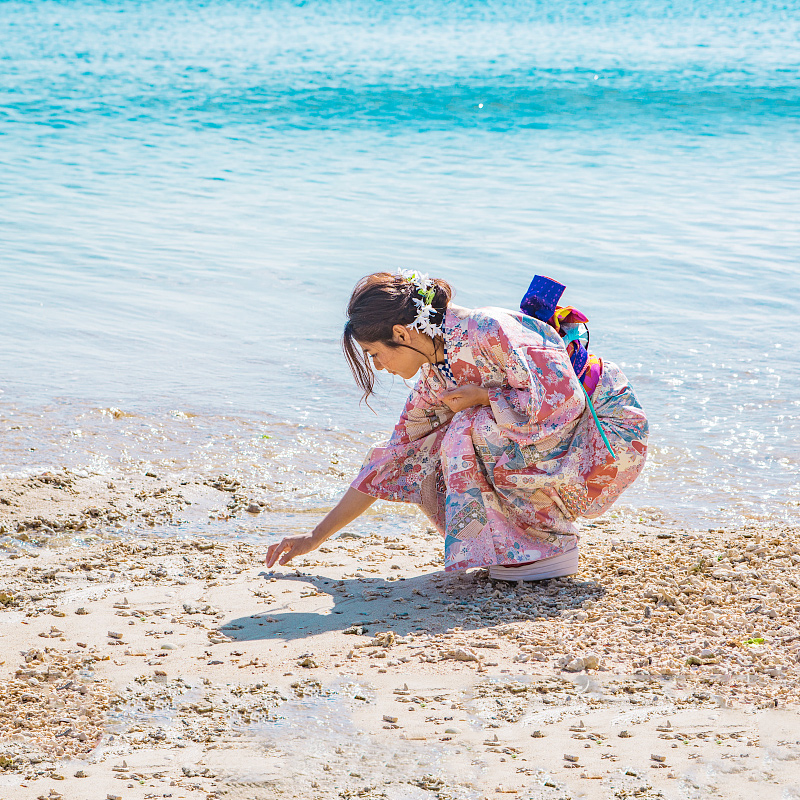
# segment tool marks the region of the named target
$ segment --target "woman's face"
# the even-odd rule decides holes
[[[370,343],[366,342],[358,342],[367,358],[371,358],[375,370],[385,370],[406,379],[413,378],[419,370],[429,360],[426,356],[409,346],[402,346],[411,344],[412,339],[405,341],[407,331],[404,328],[400,335],[395,334],[393,341],[401,346],[393,347],[381,342]]]

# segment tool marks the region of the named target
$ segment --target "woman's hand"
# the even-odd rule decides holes
[[[456,412],[475,406],[490,406],[488,390],[478,385],[472,384],[468,384],[456,388],[445,393],[441,398],[451,411]]]
[[[312,533],[288,536],[278,543],[269,546],[264,564],[271,569],[277,562],[283,566],[296,557],[307,554],[315,549],[340,529],[354,520],[363,513],[375,502],[374,498],[350,487],[334,508],[330,511],[316,527]]]
[[[265,562],[267,568],[271,568],[277,561],[281,566],[285,565],[295,557],[307,554],[317,548],[321,543],[318,537],[312,532],[311,534],[303,534],[286,537],[280,542],[269,546],[267,553]]]

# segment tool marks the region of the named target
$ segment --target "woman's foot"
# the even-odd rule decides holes
[[[566,576],[576,573],[579,567],[578,560],[578,548],[576,547],[566,552],[549,558],[519,565],[493,565],[489,567],[489,577],[498,580],[516,581],[523,580],[536,581]]]

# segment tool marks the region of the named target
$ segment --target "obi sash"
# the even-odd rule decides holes
[[[583,387],[591,413],[606,446],[612,456],[616,457],[598,419],[591,401],[591,396],[599,383],[603,367],[601,358],[588,352],[587,347],[589,343],[588,318],[580,311],[570,306],[561,307],[557,305],[566,287],[553,279],[536,275],[519,306],[522,312],[548,324],[556,330],[563,339],[573,368]]]

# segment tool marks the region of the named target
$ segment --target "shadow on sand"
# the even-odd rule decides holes
[[[339,580],[314,575],[261,573],[262,578],[280,577],[281,581],[294,580],[310,586],[308,591],[299,598],[295,595],[283,605],[226,622],[220,630],[234,641],[277,640],[288,641],[326,632],[362,628],[361,633],[373,633],[390,628],[399,636],[413,631],[437,633],[459,625],[464,632],[482,630],[496,625],[524,620],[551,619],[571,610],[579,610],[589,600],[596,601],[605,594],[605,589],[595,582],[563,578],[522,584],[491,580],[486,570],[475,570],[465,573],[430,573],[404,579],[388,580],[384,578],[354,577]],[[311,610],[293,610],[289,606],[301,603],[312,606]]]

